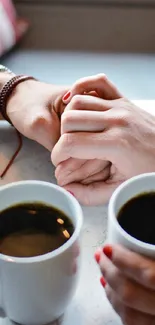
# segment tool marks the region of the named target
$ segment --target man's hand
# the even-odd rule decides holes
[[[73,183],[71,186],[75,185],[78,192],[78,186],[81,189],[85,189],[86,185],[93,186],[94,183],[99,181],[103,181],[103,182],[109,178],[110,168],[110,163],[107,161],[96,159],[89,160],[83,159],[70,158],[65,161],[56,168],[56,172],[55,174],[59,185],[64,186]],[[86,109],[80,106],[76,96],[75,100],[72,100],[77,94],[93,96],[94,97],[101,97],[105,99],[116,99],[121,97],[120,93],[117,89],[103,74],[98,74],[100,75],[89,77],[83,78],[79,80],[74,84],[70,90],[67,95],[68,99],[67,100],[63,100],[65,104],[68,104],[65,110],[65,112],[72,110],[80,110],[75,113],[78,119],[78,117],[82,116],[82,120],[81,127],[79,124],[79,129],[74,131],[80,131],[85,130],[87,127],[89,132],[89,121],[86,120],[84,115],[81,109]],[[66,126],[73,131],[72,126],[72,119],[70,122],[70,117],[72,113],[71,112],[62,116],[61,130],[61,134],[67,133]],[[82,203],[90,204],[87,199],[88,198],[87,194],[84,190],[81,196],[83,196]],[[104,198],[105,202],[108,199]],[[66,118],[67,120],[65,124]],[[59,154],[61,155],[61,151]],[[94,129],[95,131],[95,124]]]
[[[8,102],[7,107],[7,112],[8,116],[13,124],[17,130],[27,137],[38,142],[50,151],[51,151],[58,140],[60,135],[60,121],[58,115],[62,113],[65,106],[61,100],[67,89],[66,87],[55,86],[37,81],[32,80],[28,80],[18,85],[12,95]]]
[[[155,171],[155,117],[142,110],[123,97],[120,97],[118,92],[118,98],[113,100],[105,100],[90,96],[77,95],[73,97],[62,115],[61,128],[61,137],[53,150],[52,156],[52,160],[57,168],[61,169],[61,179],[65,178],[67,174],[66,170],[67,166],[66,160],[73,159],[100,160],[110,162],[110,174],[108,180],[104,181],[102,177],[102,170],[97,181],[91,178],[87,179],[88,184],[76,181],[72,172],[72,178],[66,183],[65,188],[73,193],[81,203],[88,205],[104,204],[110,197],[112,193],[119,184],[131,177],[142,173]],[[101,82],[98,78],[98,85],[96,80],[95,92],[98,92],[97,85],[101,90]],[[58,171],[55,172],[59,180]],[[88,83],[88,91],[90,87]]]
[[[86,205],[90,205],[90,202],[87,202],[88,196],[87,197],[87,192],[85,192],[85,188],[87,187],[91,188],[92,185],[93,187],[93,183],[98,182],[102,180],[103,182],[109,178],[110,170],[110,163],[107,161],[97,159],[93,159],[89,160],[85,159],[69,158],[69,159],[65,161],[62,163],[60,163],[56,169],[55,174],[57,181],[60,186],[64,187],[75,195],[76,195],[76,197],[80,199],[80,201]],[[80,192],[80,197],[78,197],[78,192]],[[82,197],[82,201],[80,198]]]
[[[135,253],[131,252],[124,248],[116,245],[111,247],[105,247],[103,250],[104,254],[101,250],[96,253],[100,268],[102,274],[104,278],[101,279],[101,283],[104,284],[105,290],[108,298],[116,312],[119,314],[122,320],[123,324],[128,325],[155,325],[155,261],[145,258]]]

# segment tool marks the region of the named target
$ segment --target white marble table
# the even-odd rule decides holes
[[[95,263],[93,257],[96,247],[100,246],[104,241],[106,233],[107,209],[104,205],[100,207],[83,208],[84,214],[84,223],[82,237],[82,263],[81,276],[77,292],[71,304],[67,310],[61,323],[63,325],[120,325],[121,323],[119,319],[113,311],[105,296],[104,291],[101,287],[99,281],[100,276],[98,268]],[[24,144],[22,150],[7,174],[4,179],[0,180],[0,185],[15,181],[22,180],[37,179],[56,183],[54,175],[54,169],[50,161],[50,153],[34,142],[24,139]],[[2,170],[8,161],[16,145],[16,135],[13,129],[6,122],[0,121],[0,170]],[[154,114],[155,101],[139,101],[138,104]],[[0,320],[0,324],[4,325],[9,325],[9,320],[6,318]]]

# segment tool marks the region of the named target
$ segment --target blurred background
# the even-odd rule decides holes
[[[25,36],[15,49],[1,59],[1,62],[7,65],[17,73],[26,73],[34,75],[43,80],[60,84],[70,84],[80,77],[101,72],[106,73],[119,87],[124,94],[132,99],[155,99],[155,0],[14,0],[14,5],[19,17],[24,19],[18,29],[18,33],[24,30]],[[9,2],[9,0],[0,0],[3,5]],[[25,32],[28,26],[25,25],[28,21],[29,27],[26,33]],[[0,22],[0,35],[2,29]]]

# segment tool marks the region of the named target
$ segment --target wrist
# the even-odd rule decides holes
[[[27,98],[27,93],[28,93],[34,88],[34,84],[39,81],[31,79],[30,80],[26,80],[20,83],[15,87],[13,91],[9,97],[7,101],[6,109],[6,113],[12,123],[13,124],[14,124],[12,120],[12,107],[15,107],[20,104],[18,104],[20,99],[22,99],[22,101],[26,100],[27,102],[30,101],[30,98]]]

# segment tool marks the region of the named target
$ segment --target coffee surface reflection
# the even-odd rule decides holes
[[[53,251],[61,246],[70,239],[74,231],[74,227],[72,222],[69,217],[59,210],[51,206],[46,205],[42,203],[37,202],[35,203],[23,203],[18,205],[12,206],[0,212],[0,253],[10,256],[17,257],[30,257],[39,256]]]

